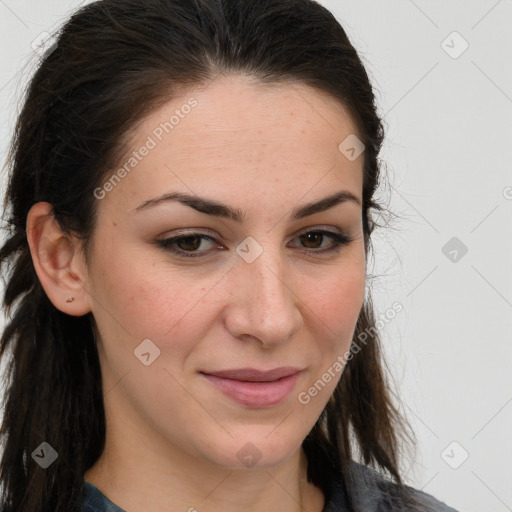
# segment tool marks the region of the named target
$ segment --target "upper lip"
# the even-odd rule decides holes
[[[201,372],[205,374],[228,379],[253,382],[270,382],[275,381],[281,378],[293,375],[301,371],[299,368],[287,366],[288,367],[280,367],[264,371],[251,368],[229,369],[228,370]]]

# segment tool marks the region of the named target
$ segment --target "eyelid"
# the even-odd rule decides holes
[[[329,225],[313,225],[315,226],[311,226],[304,228],[302,228],[292,235],[293,236],[295,237],[306,232],[313,231],[324,231],[322,230],[328,231],[335,232],[338,234],[344,235],[345,231],[335,226]]]

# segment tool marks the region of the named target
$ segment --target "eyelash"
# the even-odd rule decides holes
[[[203,257],[201,253],[206,253],[209,251],[186,251],[172,247],[180,240],[190,238],[199,237],[202,239],[215,242],[214,238],[206,234],[192,232],[185,235],[180,235],[165,239],[158,240],[157,245],[175,254],[186,258]],[[341,250],[342,246],[346,245],[352,241],[352,239],[344,235],[326,230],[319,230],[321,229],[307,231],[297,236],[297,238],[310,234],[317,234],[326,235],[334,241],[330,248],[321,250],[306,248],[306,251],[323,254],[327,253],[338,252]]]

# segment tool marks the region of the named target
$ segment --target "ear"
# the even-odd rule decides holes
[[[72,316],[82,316],[91,311],[90,302],[90,297],[88,293],[86,267],[78,238],[64,234],[54,216],[52,205],[46,202],[39,202],[32,206],[27,216],[26,231],[32,259],[39,280],[48,297],[57,309]]]

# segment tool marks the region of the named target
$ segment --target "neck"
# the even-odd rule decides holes
[[[162,459],[157,455],[137,446],[127,446],[120,450],[108,443],[101,457],[84,475],[84,479],[94,485],[114,503],[128,512],[143,510],[147,512],[167,511],[210,512],[233,512],[241,510],[249,512],[266,512],[270,510],[280,510],[288,512],[321,512],[324,506],[324,493],[306,479],[307,459],[304,451],[300,448],[280,466],[268,469],[232,470],[221,469],[217,466],[201,463],[176,451],[173,456]]]

